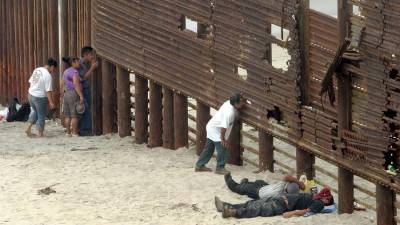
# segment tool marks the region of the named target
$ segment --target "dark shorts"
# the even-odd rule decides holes
[[[76,106],[79,102],[80,101],[79,96],[75,90],[73,89],[65,91],[64,96],[64,102],[63,106],[64,116],[68,118],[74,118],[79,117],[79,114],[77,113]]]

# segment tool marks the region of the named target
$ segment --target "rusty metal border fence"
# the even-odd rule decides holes
[[[243,121],[260,129],[259,134],[260,146],[258,166],[262,169],[272,169],[274,162],[273,156],[272,135],[298,147],[296,152],[297,170],[298,175],[304,172],[312,177],[316,173],[313,164],[315,156],[339,165],[338,174],[339,212],[351,212],[353,201],[353,173],[377,183],[377,213],[382,214],[382,209],[393,203],[393,195],[387,187],[398,191],[398,186],[387,177],[382,167],[380,173],[350,156],[339,154],[344,145],[349,149],[353,146],[348,138],[353,136],[351,126],[345,125],[354,122],[347,116],[351,110],[349,103],[350,97],[343,94],[343,81],[335,81],[336,94],[340,96],[338,105],[331,107],[325,99],[319,99],[320,84],[327,68],[331,62],[338,44],[347,36],[351,4],[345,1],[339,1],[340,14],[338,20],[308,9],[308,1],[276,1],[272,3],[256,1],[239,2],[231,1],[202,2],[188,1],[187,5],[172,0],[167,3],[140,1],[111,4],[103,0],[94,0],[93,15],[93,43],[99,54],[108,60],[123,65],[134,72],[140,85],[135,85],[142,97],[149,95],[149,118],[146,103],[141,103],[140,109],[134,109],[140,116],[141,120],[135,120],[135,137],[138,143],[146,142],[148,133],[150,146],[159,146],[161,142],[153,137],[154,124],[159,124],[160,114],[165,115],[163,125],[174,124],[167,129],[173,128],[174,149],[187,145],[189,139],[195,139],[190,135],[186,137],[184,130],[203,134],[206,121],[202,121],[196,124],[196,130],[176,121],[187,121],[186,109],[188,104],[187,95],[194,98],[199,102],[197,117],[204,118],[209,117],[209,107],[215,107],[221,104],[232,92],[241,91],[251,104],[243,114]],[[287,48],[291,58],[288,71],[276,70],[271,65],[271,44]],[[234,130],[233,149],[229,162],[241,165],[243,160],[258,165],[242,156],[244,148],[240,143],[240,134]],[[284,125],[274,123],[266,118],[266,112],[277,105],[284,114]],[[267,34],[270,24],[277,25],[289,30],[290,34],[286,41]],[[200,27],[205,26],[208,32],[196,34],[185,29],[183,21],[187,18],[197,21]],[[158,92],[159,86],[174,91],[173,97],[167,97],[164,103],[168,108],[152,110],[161,101]],[[248,75],[245,79],[238,75],[237,67],[246,68]],[[393,220],[393,212],[385,212],[386,217],[378,217],[379,221]],[[201,152],[200,143],[197,150]],[[255,150],[247,147],[248,151]]]
[[[197,7],[193,9],[185,7],[180,3],[172,1],[166,6],[161,2],[136,1],[119,5],[110,4],[106,1],[98,0],[93,8],[93,44],[100,55],[114,62],[118,62],[125,65],[136,73],[161,83],[169,88],[178,90],[184,94],[192,96],[210,105],[215,107],[227,98],[232,91],[241,91],[253,104],[247,109],[245,118],[251,123],[267,129],[281,129],[284,137],[299,137],[300,133],[299,121],[295,117],[287,116],[287,124],[292,129],[285,129],[267,121],[267,109],[273,109],[273,105],[279,105],[280,109],[287,115],[298,114],[297,99],[300,93],[293,94],[290,90],[296,90],[299,71],[298,54],[296,25],[292,16],[295,12],[295,1],[281,1],[277,4],[254,2],[251,8],[260,9],[257,16],[250,14],[245,10],[237,10],[247,7],[245,3],[217,1],[214,5],[207,1],[200,3],[196,1],[190,1]],[[288,71],[284,73],[272,67],[266,56],[272,43],[284,46],[292,53],[293,57]],[[258,18],[263,18],[291,31],[289,41],[281,41],[271,35],[264,37],[264,31],[270,28],[270,24],[257,24]],[[204,37],[198,37],[192,32],[180,28],[182,16],[198,21],[199,25],[208,26],[212,34]],[[248,74],[248,79],[244,80],[234,74],[238,66],[246,67]],[[250,18],[243,23],[235,21],[240,17]],[[277,94],[280,89],[288,90],[284,95]],[[258,38],[258,42],[248,39],[254,36]],[[233,52],[226,52],[227,43]],[[179,51],[173,51],[177,46],[179,42]],[[119,32],[109,32],[115,28]],[[173,40],[167,35],[175,35]],[[215,89],[222,90],[215,93]],[[225,19],[229,15],[230,20]]]
[[[57,1],[37,0],[25,1],[21,0],[9,1],[4,0],[0,2],[0,60],[1,64],[0,73],[0,103],[5,104],[11,99],[16,97],[22,101],[27,101],[27,95],[28,81],[31,73],[35,67],[44,65],[48,58],[51,57],[58,59],[59,54],[58,35],[58,6]],[[60,76],[54,75],[55,98],[58,105],[59,88],[58,81]]]

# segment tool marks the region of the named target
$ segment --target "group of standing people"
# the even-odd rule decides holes
[[[98,65],[94,58],[93,47],[86,46],[81,49],[81,60],[77,57],[63,57],[62,59],[65,64],[66,69],[63,73],[61,85],[64,93],[63,98],[63,107],[62,111],[64,115],[64,125],[68,136],[88,136],[92,135],[90,107],[90,98],[91,100],[89,81],[90,77],[96,69]],[[57,61],[53,58],[49,58],[45,66],[37,68],[34,70],[29,80],[30,87],[28,93],[28,99],[32,109],[29,118],[26,133],[28,137],[44,137],[45,121],[45,117],[48,106],[53,111],[56,107],[53,97],[53,83],[52,74],[54,74],[58,65]],[[39,134],[32,133],[32,128],[35,123]]]

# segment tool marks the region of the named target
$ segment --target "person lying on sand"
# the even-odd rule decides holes
[[[276,183],[270,184],[262,180],[257,180],[253,182],[249,182],[247,178],[242,179],[241,183],[236,183],[232,178],[231,174],[227,174],[225,177],[225,182],[229,189],[233,192],[237,193],[241,195],[246,195],[251,198],[256,199],[273,197],[277,197],[286,194],[295,194],[299,193],[299,189],[304,190],[305,186],[303,182],[299,181],[294,177],[289,175],[283,177],[282,180]]]
[[[222,213],[223,218],[235,217],[236,218],[270,217],[279,215],[283,215],[284,218],[303,216],[308,212],[315,213],[319,213],[323,210],[325,206],[334,205],[334,200],[328,187],[324,189],[313,197],[310,193],[288,194],[278,197],[261,198],[261,199],[249,201],[243,204],[232,204],[222,201],[217,197],[215,197],[215,204],[217,211]]]

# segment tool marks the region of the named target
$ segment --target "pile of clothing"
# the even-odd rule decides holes
[[[1,111],[0,112],[0,121],[15,122],[15,121],[24,122],[28,120],[31,109],[29,103],[23,103],[21,104],[17,98],[12,99],[10,102],[8,106],[8,107]]]
[[[6,109],[0,110],[0,122],[6,121],[4,120],[7,118],[8,112],[8,108],[4,108]]]

